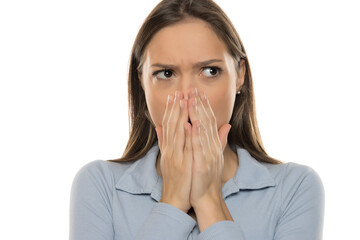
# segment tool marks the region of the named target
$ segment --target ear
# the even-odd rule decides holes
[[[239,68],[237,76],[236,84],[236,88],[238,92],[242,87],[242,86],[244,83],[244,79],[246,70],[245,61],[244,59],[241,59],[239,63],[237,64],[239,64]]]

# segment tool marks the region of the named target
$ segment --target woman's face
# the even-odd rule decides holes
[[[169,94],[174,94],[176,90],[181,91],[184,95],[184,99],[188,99],[191,91],[196,87],[199,93],[204,92],[208,98],[217,121],[217,129],[229,122],[232,114],[236,93],[240,88],[244,80],[245,67],[242,59],[239,72],[237,72],[234,59],[228,52],[225,44],[217,36],[206,22],[199,19],[191,18],[184,21],[164,28],[155,34],[147,46],[144,52],[144,61],[140,77],[142,86],[145,92],[146,101],[151,118],[156,126],[162,125],[162,122],[166,107],[167,98]]]

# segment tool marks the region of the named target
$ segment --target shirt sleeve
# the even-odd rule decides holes
[[[276,240],[321,240],[323,231],[324,211],[325,196],[323,184],[318,174],[313,169],[309,167],[292,163],[288,165],[288,169],[282,185],[282,204],[279,221],[276,228],[276,232],[274,238]]]
[[[241,226],[235,222],[225,220],[227,221],[220,221],[215,223],[209,227],[204,230],[198,235],[197,240],[245,240]]]
[[[96,160],[87,164],[79,170],[74,179],[71,187],[70,206],[70,223],[69,240],[113,240],[114,236],[114,233],[112,221],[112,206],[111,202],[112,196],[112,192],[110,188],[111,184],[109,180],[109,171],[107,165],[102,164],[102,160]]]
[[[181,210],[171,205],[166,203],[158,202],[154,206],[150,214],[145,222],[141,228],[136,235],[135,240],[159,239],[183,240],[188,239],[189,236],[196,224],[195,220],[187,214]]]

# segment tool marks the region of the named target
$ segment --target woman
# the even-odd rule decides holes
[[[132,50],[129,73],[129,102],[131,122],[129,140],[122,158],[108,161],[97,160],[85,165],[78,173],[74,180],[71,195],[70,224],[70,239],[250,239],[321,239],[324,213],[324,189],[318,174],[309,167],[294,163],[283,163],[267,155],[262,144],[256,121],[253,86],[249,62],[243,45],[235,29],[223,11],[212,0],[164,0],[157,5],[147,18],[139,31]]]

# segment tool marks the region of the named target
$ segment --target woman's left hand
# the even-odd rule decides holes
[[[231,127],[231,124],[225,124],[221,126],[218,133],[216,118],[213,112],[209,101],[204,93],[198,94],[197,89],[190,95],[188,107],[189,107],[189,115],[192,126],[191,134],[193,154],[192,183],[190,197],[190,202],[194,209],[201,206],[211,203],[220,204],[222,197],[222,177],[224,162],[223,152],[227,143],[227,137]],[[198,124],[201,128],[196,128]],[[192,105],[194,101],[196,105]]]

